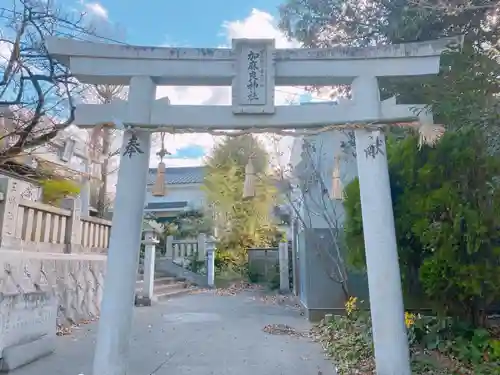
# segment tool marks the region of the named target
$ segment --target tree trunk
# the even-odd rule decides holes
[[[101,186],[99,190],[97,206],[98,214],[99,217],[104,217],[106,209],[106,196],[108,184],[109,160],[110,147],[111,139],[111,130],[105,127],[102,131],[102,141],[103,139],[102,151],[103,161],[101,167]]]

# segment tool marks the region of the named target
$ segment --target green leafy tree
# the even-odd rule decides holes
[[[308,46],[327,47],[351,43],[355,46],[370,46],[376,43],[396,43],[429,40],[441,37],[460,34],[466,35],[466,40],[473,42],[476,47],[482,49],[497,45],[500,37],[498,33],[499,26],[494,17],[500,6],[497,1],[485,0],[467,0],[467,6],[458,7],[455,0],[432,1],[436,6],[425,6],[424,1],[418,0],[369,0],[361,2],[354,0],[286,0],[280,8],[280,27],[290,35]],[[437,7],[437,3],[444,5]]]
[[[176,227],[175,235],[181,238],[195,237],[202,233],[208,234],[212,231],[213,223],[211,217],[207,213],[202,210],[189,210],[178,215],[170,224]]]
[[[55,205],[59,205],[64,198],[77,196],[80,192],[80,186],[73,181],[68,179],[58,178],[52,178],[41,181],[42,191],[42,201],[47,204]]]
[[[249,247],[266,245],[270,239],[269,233],[272,233],[271,213],[276,199],[276,190],[267,173],[269,162],[269,156],[263,145],[254,137],[250,135],[235,137],[228,137],[215,147],[207,162],[207,172],[205,180],[205,188],[208,200],[213,211],[220,241],[219,249],[232,250],[243,252]],[[245,177],[245,167],[250,156],[252,157],[257,176],[256,183],[256,195],[251,199],[243,200],[243,189]]]
[[[289,36],[298,40],[308,47],[365,46],[426,41],[449,36],[464,35],[464,45],[461,51],[453,50],[441,58],[441,72],[435,77],[380,78],[382,98],[397,95],[399,103],[431,105],[436,122],[444,124],[449,131],[473,127],[483,129],[488,136],[487,141],[491,151],[500,152],[499,110],[498,97],[500,90],[500,66],[498,62],[498,49],[500,38],[500,22],[496,21],[500,6],[499,1],[483,0],[444,0],[439,2],[423,0],[370,0],[361,2],[356,0],[286,0],[280,8],[281,21],[280,26]],[[339,94],[339,88],[334,88],[332,95]]]
[[[434,148],[425,146],[418,151],[416,135],[400,140],[388,140],[388,157],[392,197],[401,270],[407,296],[421,295],[434,306],[438,313],[462,318],[476,325],[484,324],[486,310],[500,300],[500,220],[498,214],[500,207],[500,189],[498,177],[500,173],[500,161],[487,153],[483,135],[475,130],[456,133],[446,133],[438,145]],[[349,262],[357,268],[365,268],[363,233],[358,180],[354,180],[346,189],[345,207],[346,211],[345,235],[349,253]]]

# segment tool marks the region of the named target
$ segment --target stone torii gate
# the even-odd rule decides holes
[[[108,260],[108,265],[93,369],[95,375],[125,375],[132,319],[143,210],[150,152],[151,132],[160,131],[187,130],[203,132],[208,130],[265,128],[274,129],[318,128],[334,124],[342,125],[352,123],[369,125],[355,131],[370,298],[377,371],[378,375],[410,375],[408,346],[404,321],[404,313],[384,136],[380,125],[420,120],[412,106],[395,104],[394,100],[381,104],[377,77],[438,74],[441,53],[450,45],[462,43],[458,37],[430,42],[362,48],[302,49],[274,49],[274,40],[233,39],[232,48],[159,48],[85,42],[63,39],[48,39],[48,49],[52,56],[65,63],[80,82],[95,84],[129,85],[128,100],[96,105],[83,104],[77,107],[75,123],[83,128],[120,121],[128,127],[124,134]],[[333,105],[328,103],[311,106],[275,106],[274,101],[275,85],[323,85],[352,84],[352,99]],[[168,100],[155,100],[156,85],[213,86],[232,86],[232,106],[169,105]],[[419,118],[431,121],[428,113]]]

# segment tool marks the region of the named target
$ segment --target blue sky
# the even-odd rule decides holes
[[[247,18],[254,8],[263,11],[274,17],[278,15],[278,7],[282,1],[278,0],[175,0],[147,0],[126,6],[124,0],[103,0],[97,1],[78,1],[87,11],[99,14],[99,9],[103,10],[102,15],[106,15],[107,20],[115,26],[118,34],[124,34],[127,41],[132,44],[149,45],[169,45],[198,47],[217,46],[227,41],[222,29],[224,23]],[[64,0],[65,3],[70,3],[75,0]]]
[[[189,159],[195,159],[203,157],[205,154],[205,150],[202,146],[196,145],[192,144],[194,145],[190,145],[177,149],[175,153],[169,156],[166,157],[170,158]]]

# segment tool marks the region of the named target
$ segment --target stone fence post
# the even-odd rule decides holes
[[[203,261],[206,259],[206,242],[207,238],[206,234],[202,234],[204,233],[198,235],[197,239],[198,259],[198,260]]]
[[[3,197],[3,201],[0,206],[0,220],[1,226],[0,239],[1,243],[0,244],[3,250],[20,250],[22,245],[21,234],[16,230],[18,223],[18,208],[21,198],[23,186],[23,182],[7,177],[0,177],[0,191],[2,191]],[[21,224],[22,226],[22,218],[20,218]]]
[[[154,282],[155,266],[156,250],[156,246],[159,242],[156,232],[153,230],[148,230],[144,232],[145,239],[141,242],[144,244],[144,264],[143,283],[143,287],[142,292],[139,298],[136,298],[136,305],[150,306],[154,300]]]
[[[289,270],[288,247],[288,243],[284,242],[280,242],[278,248],[279,260],[280,282],[280,293],[290,293],[289,276]]]
[[[166,250],[165,257],[168,259],[172,260],[174,259],[173,246],[173,236],[167,236],[166,241]]]
[[[65,230],[66,253],[74,253],[81,252],[83,247],[82,244],[81,221],[81,202],[80,198],[67,198],[62,201],[61,205],[62,207],[71,211],[71,215],[68,219],[67,224]]]
[[[206,245],[207,273],[207,279],[208,277],[207,283],[209,288],[211,288],[215,287],[215,238],[212,235],[207,238]]]

